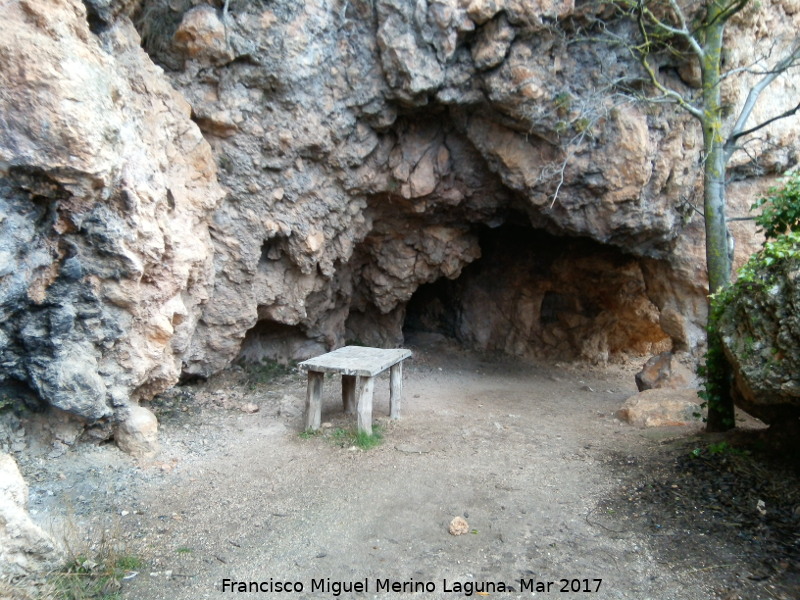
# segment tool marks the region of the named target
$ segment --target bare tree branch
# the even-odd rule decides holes
[[[790,109],[755,126],[731,136],[728,138],[732,142],[740,138],[751,134],[767,126],[776,121],[786,118],[795,114],[800,110],[800,102],[794,108]]]
[[[720,21],[724,23],[746,7],[750,0],[733,0],[730,4],[722,8],[716,16],[712,19],[707,21],[704,18],[702,27],[705,28],[716,25]]]
[[[800,36],[796,37],[787,55],[769,68],[771,57],[781,42],[775,42],[749,65],[724,73],[722,68],[726,46],[725,28],[729,21],[748,6],[751,0],[600,0],[639,31],[628,38],[631,29],[619,29],[622,33],[613,35],[613,40],[624,48],[640,63],[655,91],[654,97],[645,100],[652,103],[674,102],[698,120],[703,130],[702,163],[703,177],[703,216],[705,231],[706,261],[709,289],[711,295],[731,284],[731,254],[729,227],[726,218],[726,189],[729,173],[728,164],[733,152],[741,146],[748,153],[747,143],[738,142],[777,121],[800,112],[800,104],[753,127],[747,128],[747,123],[762,93],[782,74],[794,66],[800,66]],[[708,431],[723,431],[734,425],[733,399],[730,390],[730,371],[722,352],[708,353],[706,390],[715,398],[714,404],[709,403]],[[685,59],[692,53],[700,72],[701,88],[695,92],[681,92],[660,79],[658,61],[670,53]],[[750,89],[729,135],[721,133],[726,122],[722,83],[726,78],[740,73],[755,73],[758,80]],[[716,329],[713,313],[709,311],[708,348],[721,348],[721,341]]]
[[[720,79],[721,81],[730,77],[741,73],[745,73],[762,76],[767,74],[775,70],[770,68],[755,70],[755,66],[766,62],[770,60],[780,40],[772,40],[768,50],[765,52],[758,58],[749,63],[748,65],[721,72]]]
[[[666,28],[666,31],[682,36],[696,48],[695,53],[699,52],[698,57],[702,57],[706,54],[685,27],[685,21],[682,12],[677,8],[684,27],[680,29],[673,28],[661,22],[646,6],[643,0],[638,0],[636,8],[636,19],[638,27],[643,39],[643,44],[634,47],[628,46],[631,53],[637,58],[649,77],[652,83],[661,94],[661,99],[652,99],[657,102],[670,101],[678,105],[698,119],[703,119],[703,111],[695,106],[677,91],[662,84],[649,61],[650,51],[652,43],[648,29],[648,25],[654,25],[659,28]],[[670,4],[674,4],[674,0],[670,0]]]
[[[705,56],[705,52],[700,44],[688,27],[686,18],[684,12],[678,4],[676,0],[669,0],[669,4],[680,24],[680,28],[673,27],[656,18],[654,14],[647,8],[645,8],[648,16],[656,27],[661,28],[665,31],[681,37],[687,41],[698,58],[702,60]],[[639,0],[640,4],[644,5],[644,0]]]
[[[647,59],[647,55],[642,54],[639,61],[649,76],[652,83],[656,89],[661,92],[662,96],[654,98],[647,98],[646,101],[661,103],[659,102],[669,101],[678,105],[685,110],[698,119],[702,120],[704,115],[702,110],[691,103],[681,94],[675,90],[666,86],[661,83],[652,67]]]
[[[586,140],[594,135],[593,130],[600,121],[608,117],[611,112],[624,104],[631,102],[631,96],[611,91],[617,87],[616,82],[612,82],[607,85],[598,89],[596,87],[576,108],[577,115],[572,118],[572,126],[580,124],[575,134],[566,143],[560,145],[564,150],[563,160],[550,162],[543,167],[537,181],[543,183],[558,178],[551,197],[551,201],[548,208],[552,209],[558,199],[562,188],[566,181],[566,169]],[[597,98],[603,98],[611,101],[598,103]]]
[[[800,38],[794,40],[793,48],[785,57],[778,61],[774,67],[758,82],[751,88],[734,126],[725,143],[725,152],[726,160],[730,158],[733,153],[736,140],[760,129],[777,120],[793,115],[800,109],[800,105],[747,130],[744,128],[761,94],[775,79],[797,63],[800,59]]]

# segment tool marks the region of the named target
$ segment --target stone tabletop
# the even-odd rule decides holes
[[[372,377],[384,371],[394,365],[412,356],[412,351],[405,349],[385,349],[357,346],[345,346],[332,352],[301,362],[298,366],[303,369],[313,371],[339,373],[346,375],[363,376]]]

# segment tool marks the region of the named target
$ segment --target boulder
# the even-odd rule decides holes
[[[140,406],[135,406],[130,409],[128,416],[117,426],[114,436],[117,445],[120,449],[138,459],[148,459],[154,457],[159,451],[158,436],[158,422],[156,416],[147,408]]]
[[[734,400],[740,408],[770,425],[797,426],[800,415],[800,295],[800,258],[777,259],[768,267],[763,268],[747,286],[738,288],[722,312],[719,325],[725,354],[732,367],[734,378]]]
[[[46,573],[61,563],[64,557],[64,552],[50,535],[32,521],[27,511],[28,497],[28,488],[13,458],[6,454],[0,454],[0,579],[9,579]]]
[[[657,389],[650,389],[631,396],[616,413],[617,418],[637,427],[649,427],[702,425],[702,419],[698,416],[701,412],[701,400],[698,396],[696,390],[689,389],[683,390]]]
[[[693,378],[690,371],[676,360],[675,355],[671,352],[662,352],[647,361],[640,372],[635,375],[635,382],[639,391],[664,388],[675,389],[684,389],[690,387]]]

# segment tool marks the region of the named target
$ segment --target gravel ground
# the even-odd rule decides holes
[[[112,543],[120,552],[142,558],[145,565],[122,584],[121,598],[134,600],[226,598],[451,598],[488,595],[494,598],[578,598],[654,600],[784,600],[800,598],[798,473],[741,450],[754,446],[750,437],[707,437],[690,428],[636,429],[618,421],[613,413],[634,390],[633,373],[640,366],[598,368],[574,364],[530,364],[472,354],[442,343],[419,348],[405,369],[405,393],[401,420],[388,422],[388,375],[376,382],[375,413],[383,427],[383,444],[365,451],[353,447],[341,432],[354,426],[354,418],[341,413],[338,380],[326,378],[322,420],[330,423],[319,436],[301,436],[305,383],[303,374],[233,369],[209,381],[177,388],[152,403],[161,421],[161,452],[156,459],[139,465],[110,445],[74,444],[57,456],[29,450],[19,463],[31,487],[31,506],[37,519],[59,531],[69,530],[74,545]],[[459,515],[470,524],[466,535],[451,536],[447,525]],[[256,582],[263,591],[242,593],[240,583]]]

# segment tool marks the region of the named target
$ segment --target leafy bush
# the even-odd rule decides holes
[[[776,239],[780,236],[796,230],[800,227],[800,170],[796,170],[785,178],[781,186],[770,188],[767,196],[760,199],[752,205],[752,209],[762,208],[761,214],[756,217],[756,221],[763,230],[767,238]]]
[[[767,196],[759,199],[752,205],[751,210],[762,208],[761,213],[755,219],[767,238],[764,243],[761,250],[752,255],[746,264],[738,271],[736,283],[719,293],[713,303],[720,310],[737,295],[752,290],[752,286],[765,286],[774,281],[776,273],[773,268],[784,264],[791,259],[800,258],[800,169],[784,177],[782,185],[770,188]]]
[[[768,283],[774,278],[770,277],[771,269],[788,260],[800,257],[800,231],[792,231],[785,234],[780,234],[773,240],[767,240],[761,250],[751,256],[747,263],[739,270],[737,280],[732,288],[743,288],[749,285],[757,283],[761,284]]]

